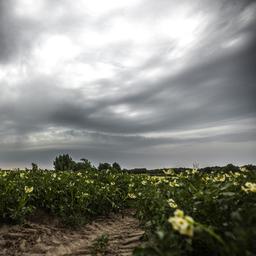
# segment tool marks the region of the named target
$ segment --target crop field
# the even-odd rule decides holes
[[[185,171],[169,170],[163,170],[161,175],[133,174],[112,169],[99,171],[92,170],[68,171],[26,170],[8,171],[0,170],[0,221],[2,226],[9,227],[18,224],[24,227],[25,223],[40,211],[61,220],[64,226],[77,230],[101,217],[101,225],[105,225],[103,216],[110,222],[112,213],[116,222],[117,215],[122,226],[127,222],[127,226],[123,226],[118,232],[122,232],[134,224],[133,217],[137,221],[138,230],[134,230],[135,234],[140,234],[140,242],[134,246],[133,255],[141,256],[160,255],[208,255],[256,256],[256,170],[249,170],[245,168],[236,170],[213,172],[206,172],[195,169],[190,169]],[[120,253],[108,252],[109,236],[106,230],[95,238],[89,255],[130,255]],[[0,247],[8,256],[10,244],[4,242],[0,231],[0,238],[1,242]],[[124,213],[128,211],[132,213],[131,218]],[[69,255],[88,255],[82,253]],[[55,255],[68,255],[63,253]]]

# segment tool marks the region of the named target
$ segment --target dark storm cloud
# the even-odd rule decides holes
[[[12,23],[10,15],[9,4],[7,1],[1,0],[0,3],[0,63],[8,61],[12,56],[12,55],[16,54],[19,43],[19,42],[15,40],[16,38],[16,34],[18,29],[17,24],[16,25],[14,21],[12,25]]]
[[[11,58],[11,57],[17,50],[18,46],[18,42],[14,40],[15,38],[16,31],[14,30],[18,30],[17,25],[14,21],[14,27],[10,18],[9,2],[2,0],[0,2],[0,62],[6,61]]]
[[[30,48],[33,42],[30,38],[35,38],[38,33],[38,29],[41,29],[39,24],[33,23],[28,19],[22,19],[14,15],[13,10],[14,1],[12,0],[8,1],[0,0],[0,64],[9,63],[7,62],[15,61],[15,58],[19,57],[20,59],[26,58]]]
[[[0,164],[10,165],[13,158],[17,159],[16,163],[28,163],[32,161],[30,155],[43,164],[59,152],[67,152],[74,153],[76,157],[86,155],[95,161],[121,160],[123,164],[132,166],[148,161],[146,165],[166,163],[188,164],[204,151],[201,161],[214,154],[213,163],[224,162],[225,158],[221,158],[216,151],[223,151],[232,160],[229,150],[234,150],[235,157],[239,162],[254,161],[251,153],[255,148],[256,106],[255,102],[256,88],[256,18],[256,4],[250,1],[208,1],[204,3],[200,1],[182,1],[178,4],[174,1],[142,1],[137,5],[108,9],[103,13],[100,6],[83,11],[79,1],[73,5],[68,1],[43,1],[42,10],[33,10],[33,1],[27,14],[17,14],[16,6],[19,1],[0,1],[0,84],[1,88],[0,101]],[[189,9],[184,19],[201,26],[190,27],[189,23],[177,22],[185,32],[183,34],[173,26],[169,33],[167,25],[162,34],[158,31],[169,16],[178,19],[172,10],[177,7],[177,13]],[[138,31],[129,24],[138,24]],[[127,31],[118,29],[121,23]],[[198,38],[193,38],[193,33],[197,33]],[[170,151],[171,161],[166,153]],[[152,24],[152,36],[149,29]],[[186,36],[191,33],[192,39]],[[239,149],[239,144],[245,150]]]

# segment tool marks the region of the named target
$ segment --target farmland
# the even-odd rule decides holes
[[[235,170],[209,171],[190,169],[184,171],[172,170],[163,170],[159,175],[133,174],[112,168],[104,170],[85,169],[77,171],[18,170],[14,171],[0,170],[0,223],[11,225],[24,223],[40,211],[57,218],[66,226],[78,229],[101,216],[108,218],[110,213],[121,217],[122,213],[132,209],[136,218],[145,232],[141,240],[141,245],[134,250],[134,255],[140,256],[161,255],[232,255],[236,256],[245,255],[251,256],[256,254],[256,170],[243,167]]]

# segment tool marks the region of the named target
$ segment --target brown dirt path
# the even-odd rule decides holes
[[[132,210],[127,210],[119,214],[111,214],[110,216],[98,218],[91,223],[78,230],[72,230],[59,227],[55,225],[32,223],[34,222],[28,222],[21,226],[2,226],[0,229],[0,255],[10,256],[8,255],[39,256],[43,255],[50,256],[55,256],[64,255],[68,256],[75,255],[92,255],[92,247],[96,240],[103,235],[107,235],[108,239],[106,246],[105,254],[93,254],[96,255],[127,256],[131,255],[134,248],[140,244],[140,239],[144,232],[140,229],[138,220],[135,218]]]

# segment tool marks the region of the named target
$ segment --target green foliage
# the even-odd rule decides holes
[[[98,216],[129,207],[136,209],[136,214],[146,231],[144,238],[146,242],[141,248],[137,248],[134,255],[141,256],[159,255],[164,256],[174,255],[199,256],[203,255],[216,256],[251,256],[256,255],[256,173],[255,169],[250,171],[245,168],[228,170],[209,172],[194,170],[181,171],[177,170],[164,170],[161,176],[152,176],[145,174],[138,174],[134,175],[119,171],[108,165],[102,167],[101,172],[91,171],[94,167],[75,172],[65,171],[47,171],[39,170],[35,172],[31,170],[0,171],[0,222],[20,222],[36,209],[40,209],[60,217],[66,223],[70,225],[78,225]],[[104,248],[107,240],[99,239],[95,246]]]
[[[32,166],[32,171],[38,171],[39,169],[37,164],[33,163],[31,164]]]
[[[102,235],[95,239],[92,245],[92,247],[90,251],[92,256],[103,255],[107,255],[107,247],[109,242],[109,238],[107,234],[102,234]]]
[[[227,172],[234,172],[239,171],[239,167],[234,165],[230,163],[230,164],[225,165],[227,166],[222,167],[222,171]]]
[[[256,242],[256,199],[255,195],[256,191],[256,175],[255,171],[241,170],[230,170],[221,172],[207,173],[192,170],[180,173],[173,171],[163,177],[145,177],[142,186],[134,185],[137,191],[133,191],[135,199],[134,205],[137,209],[137,216],[145,223],[145,227],[147,231],[147,243],[142,248],[138,248],[135,253],[136,256],[149,255],[159,255],[163,256],[172,255],[211,255],[226,256],[255,255],[256,251],[255,240]],[[170,221],[179,220],[175,215],[176,208],[181,209],[193,219],[193,233],[189,235],[186,229],[188,226],[185,221],[176,231]],[[135,180],[135,184],[139,181]]]
[[[121,171],[121,166],[116,162],[115,161],[112,165],[112,168],[118,171]]]
[[[84,170],[83,172],[55,171],[46,171],[40,170],[36,172],[30,171],[0,171],[0,222],[17,222],[21,221],[35,209],[42,209],[60,217],[66,224],[78,224],[94,217],[95,216],[109,213],[111,211],[118,211],[126,206],[126,200],[128,191],[129,175],[125,175],[115,172],[93,172]]]
[[[91,162],[87,159],[82,158],[81,160],[80,158],[81,162],[78,162],[74,163],[74,165],[73,170],[76,171],[90,170],[94,170],[95,172],[96,168],[92,166]]]
[[[101,171],[106,170],[110,170],[111,168],[111,164],[107,163],[100,163],[98,167],[98,170]]]
[[[58,171],[68,171],[73,170],[74,166],[75,166],[75,162],[72,159],[68,154],[62,154],[64,155],[60,155],[56,157],[54,163],[53,162],[54,166],[54,169]]]
[[[114,162],[111,166],[111,164],[104,162],[106,163],[100,163],[98,167],[99,172],[100,171],[105,170],[110,170],[121,171],[121,169],[120,165],[116,162]]]

